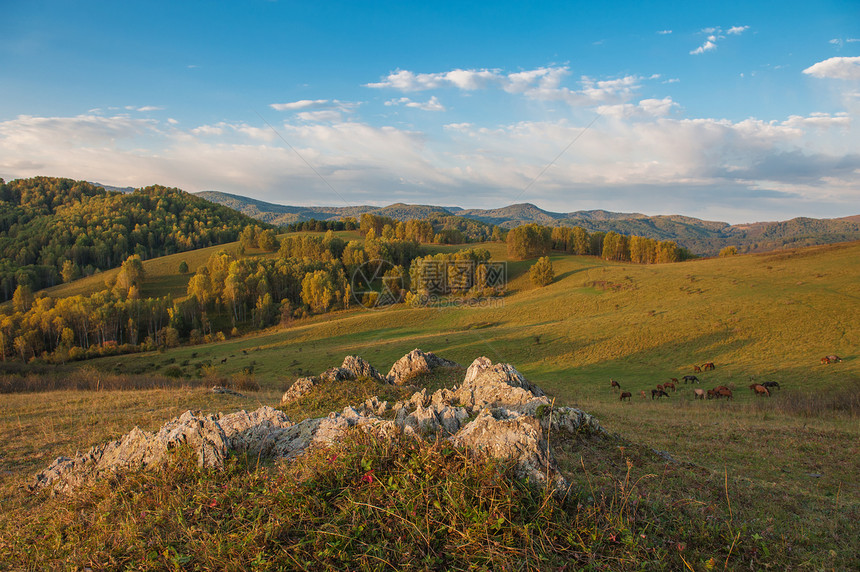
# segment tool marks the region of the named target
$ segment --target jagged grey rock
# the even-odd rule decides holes
[[[403,385],[409,383],[410,379],[421,373],[425,373],[440,367],[457,367],[457,363],[440,357],[430,352],[425,352],[420,349],[416,348],[395,362],[388,374],[388,378],[394,385]]]
[[[417,437],[443,437],[477,455],[515,459],[519,475],[535,483],[547,483],[556,491],[563,491],[566,485],[558,470],[545,434],[559,431],[605,433],[596,419],[575,408],[554,406],[544,393],[509,364],[493,364],[488,358],[479,358],[469,367],[463,385],[456,390],[441,389],[428,396],[425,388],[392,405],[373,397],[360,404],[322,418],[309,419],[293,425],[286,413],[265,406],[251,412],[241,411],[227,415],[201,416],[189,411],[169,421],[156,433],[145,432],[136,427],[121,439],[96,446],[72,458],[60,457],[35,477],[31,490],[50,487],[57,492],[66,492],[110,472],[163,464],[167,460],[170,449],[186,444],[196,451],[199,466],[220,467],[230,452],[291,461],[312,447],[329,445],[352,427],[359,427],[384,438],[399,430]],[[382,379],[376,370],[361,358],[347,356],[342,367],[329,370],[333,376],[349,379],[361,376]],[[286,402],[304,394],[324,377],[299,379],[283,397]],[[381,418],[393,413],[393,421]]]
[[[384,376],[364,359],[358,356],[346,356],[340,369],[348,371],[353,375],[353,379],[363,377],[377,380],[378,381],[390,383],[387,377]]]
[[[306,395],[320,380],[318,377],[313,376],[311,377],[305,377],[297,379],[287,390],[282,397],[281,404],[285,404],[290,403]]]
[[[462,405],[473,408],[495,404],[516,405],[522,405],[536,398],[545,396],[544,392],[538,387],[532,384],[510,364],[494,364],[487,357],[480,357],[473,361],[467,370],[462,386],[454,392],[455,399]]]
[[[45,470],[36,475],[30,490],[51,487],[57,492],[66,492],[108,473],[129,468],[159,466],[167,460],[170,451],[179,445],[188,445],[195,451],[199,467],[221,467],[228,451],[228,439],[214,416],[197,416],[193,411],[187,411],[180,416],[169,421],[156,433],[146,432],[137,427],[118,440],[94,446],[88,451],[73,458],[59,457]]]
[[[567,487],[566,482],[559,472],[554,458],[544,437],[539,422],[532,417],[500,408],[487,409],[481,411],[477,418],[467,425],[451,438],[452,444],[467,449],[477,456],[486,456],[494,458],[511,459],[517,461],[517,474],[532,483],[546,483],[547,479],[554,490],[563,491]]]
[[[244,395],[231,389],[221,386],[213,386],[211,390],[214,393],[225,394],[232,395],[240,397],[245,397]]]

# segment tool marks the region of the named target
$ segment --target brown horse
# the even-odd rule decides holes
[[[702,372],[702,370],[698,365],[694,365],[693,368],[694,373],[698,373]]]
[[[610,379],[610,385],[611,389],[615,389],[616,387],[619,391],[621,389],[620,384],[616,381],[614,379]]]
[[[632,396],[631,392],[625,392],[627,391],[620,393],[620,401],[622,401],[626,398],[629,401]]]
[[[762,385],[753,383],[748,386],[758,397],[760,395],[770,397],[770,393],[768,389]]]
[[[684,375],[683,378],[685,384],[689,382],[692,383],[694,382],[697,383],[700,381],[696,376],[692,375]]]
[[[826,357],[822,357],[820,361],[823,365],[829,364],[831,363],[829,357],[825,356]]]
[[[668,383],[668,382],[663,384],[663,389],[666,390],[666,389],[670,389],[674,392],[676,391],[676,387],[675,387],[674,383]]]
[[[678,378],[671,377],[670,380],[673,383],[679,383],[679,382]]]
[[[660,391],[664,391],[664,385],[660,384],[659,383],[656,387],[657,390]]]
[[[659,399],[661,397],[666,397],[668,398],[669,396],[665,391],[656,389],[652,389],[654,390],[651,390],[651,396],[652,400],[656,398],[655,397]]]
[[[702,370],[705,371],[714,370],[715,366],[713,362],[708,362],[704,364],[703,363]]]
[[[729,388],[722,386],[716,390],[717,394],[717,397],[725,397],[730,400],[734,399],[733,398],[732,392]]]
[[[643,389],[640,393],[642,399],[647,399],[647,395],[645,391]]]

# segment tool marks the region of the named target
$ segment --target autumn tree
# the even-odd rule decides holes
[[[507,250],[510,257],[517,259],[526,259],[546,255],[549,251],[552,245],[551,236],[551,229],[534,223],[519,226],[509,231],[507,237]]]
[[[529,271],[530,280],[537,286],[542,287],[551,283],[554,278],[554,272],[551,260],[547,255],[538,259],[536,263],[532,265]]]

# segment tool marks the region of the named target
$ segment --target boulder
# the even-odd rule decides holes
[[[365,360],[358,356],[346,356],[340,369],[348,371],[355,378],[368,378],[383,382],[389,382],[388,378],[383,376],[372,366]]]
[[[318,377],[304,377],[296,380],[284,394],[281,400],[281,405],[293,402],[307,394],[320,380]]]
[[[534,418],[501,408],[493,409],[488,408],[481,411],[477,418],[468,424],[450,439],[455,446],[467,448],[474,456],[516,460],[518,476],[536,484],[546,484],[548,477],[550,486],[557,491],[563,491],[568,487],[563,477],[559,474],[555,460],[544,437],[539,423]]]
[[[483,357],[477,359],[468,367],[462,386],[454,392],[454,396],[460,404],[470,408],[479,408],[489,405],[497,404],[512,405],[522,405],[536,398],[545,396],[544,392],[538,387],[532,384],[510,364],[493,364],[489,358]]]
[[[443,367],[457,367],[458,363],[437,356],[431,352],[425,352],[416,348],[395,362],[388,374],[388,378],[394,385],[402,385],[406,384],[417,375],[428,372],[436,368]]]

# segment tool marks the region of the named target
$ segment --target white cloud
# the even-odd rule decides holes
[[[520,94],[530,99],[545,101],[561,101],[573,107],[622,102],[631,98],[639,87],[643,78],[633,75],[607,80],[596,80],[586,76],[580,78],[580,90],[561,86],[563,80],[571,74],[567,66],[552,66],[517,72],[506,73],[500,70],[455,70],[447,72],[417,74],[407,70],[400,70],[391,73],[381,82],[366,84],[365,87],[394,89],[399,91],[410,92],[444,88],[454,88],[466,91],[495,88],[514,94]],[[393,104],[401,100],[388,100]],[[655,74],[650,79],[660,77]]]
[[[313,122],[338,122],[342,120],[343,116],[341,112],[337,110],[329,109],[330,110],[307,111],[297,113],[298,118],[304,121]]]
[[[603,104],[604,117],[586,129],[589,120],[522,121],[490,128],[470,123],[449,123],[436,135],[384,126],[378,127],[355,121],[319,122],[290,121],[278,127],[285,140],[337,190],[337,196],[265,125],[223,122],[183,129],[173,123],[117,116],[37,117],[23,116],[0,123],[0,176],[7,178],[52,175],[103,181],[121,186],[161,183],[191,191],[216,189],[244,194],[255,188],[255,198],[289,204],[356,204],[381,200],[493,207],[525,199],[559,211],[586,208],[686,214],[743,221],[790,211],[790,215],[856,212],[856,190],[860,184],[860,158],[849,150],[859,149],[849,114],[814,114],[775,121],[678,118],[676,102],[667,97]],[[637,83],[621,77],[605,85],[593,80],[593,88],[617,90]],[[567,149],[523,196],[523,190],[561,150]],[[333,111],[307,108],[300,113]]]
[[[692,55],[697,55],[716,50],[718,46],[717,42],[726,39],[726,34],[731,35],[740,35],[745,31],[749,29],[749,26],[732,26],[725,32],[719,27],[711,27],[703,29],[701,32],[706,35],[706,39],[702,45],[695,49],[688,53]]]
[[[278,111],[295,111],[309,109],[313,109],[328,108],[332,106],[332,102],[326,99],[319,99],[317,100],[302,100],[291,102],[270,104],[270,107]]]
[[[849,80],[860,80],[860,57],[833,57],[828,59],[818,62],[803,70],[803,73],[818,78],[838,79]]]
[[[852,122],[850,116],[845,112],[833,114],[819,113],[813,113],[807,117],[793,115],[781,123],[785,126],[802,129],[806,128],[827,129],[835,127],[846,128],[850,127]]]
[[[172,118],[168,118],[167,121],[168,123],[172,125],[176,125],[179,123],[176,119]]]
[[[657,32],[657,34],[662,35],[667,35],[672,34],[672,30],[668,29],[664,29],[666,30],[661,30]]]
[[[621,104],[601,106],[597,108],[599,113],[604,116],[619,118],[650,118],[661,117],[669,115],[674,108],[678,107],[677,103],[673,101],[671,97],[667,97],[662,99],[643,99],[637,104]]]
[[[385,106],[402,106],[419,109],[427,111],[445,111],[445,107],[441,104],[436,96],[432,96],[427,102],[422,102],[414,101],[409,98],[405,97],[389,100],[384,103]]]
[[[712,36],[706,40],[704,44],[703,44],[694,50],[688,52],[692,55],[696,55],[715,50],[717,46],[714,40],[717,39]]]

